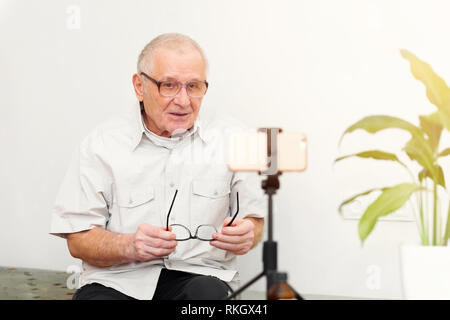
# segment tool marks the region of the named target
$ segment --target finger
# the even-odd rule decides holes
[[[169,227],[169,231],[167,231],[165,227],[159,227],[159,232],[157,232],[157,237],[158,237],[165,240],[175,240],[176,236],[175,233],[171,232],[172,228],[173,227]]]
[[[228,226],[232,219],[232,217],[227,217],[224,221],[223,223],[223,227],[227,227]],[[236,220],[237,220],[239,219],[235,219],[235,222],[234,220],[232,225],[237,225]]]
[[[150,247],[159,248],[164,248],[168,249],[177,247],[178,242],[175,240],[167,240],[159,238],[148,236],[147,234],[143,233],[138,233],[136,236],[135,241],[137,245],[141,245]]]
[[[244,235],[252,231],[253,229],[253,225],[250,221],[246,220],[242,220],[244,221],[238,221],[237,224],[238,225],[227,227],[222,228],[221,233],[227,235],[237,235],[235,236]]]
[[[221,249],[232,252],[236,252],[241,250],[245,248],[246,247],[245,244],[235,244],[219,241],[215,240],[217,241],[210,241],[210,244],[215,247]]]
[[[155,238],[159,238],[165,240],[175,240],[176,236],[172,231],[171,233],[172,227],[169,227],[169,231],[167,231],[165,227],[160,227],[156,226],[148,225],[148,227],[144,229],[143,230],[147,236]]]
[[[160,248],[171,249],[176,247],[178,243],[176,240],[166,240],[159,238],[152,238],[148,237],[146,242],[146,246],[147,245],[154,248]]]
[[[136,252],[137,256],[140,261],[146,261],[154,259],[155,257],[159,258],[167,256],[171,254],[175,249],[154,248],[150,246],[141,245],[136,248]]]
[[[234,253],[237,255],[243,255],[249,252],[249,249],[245,248],[237,252]]]
[[[232,235],[232,236],[220,233],[214,233],[213,235],[213,239],[223,242],[234,244],[239,244],[245,242],[247,242],[251,240],[251,234],[237,235]]]
[[[151,238],[143,240],[141,239],[136,242],[135,247],[136,251],[141,255],[144,253],[156,254],[156,250],[167,250],[171,252],[175,250],[177,246],[178,243],[176,241],[170,242],[166,242],[165,240],[163,244],[163,242],[157,243],[157,246],[151,244],[151,240],[152,241],[156,239]]]
[[[162,248],[156,248],[148,246],[146,247],[145,247],[143,251],[148,254],[150,254],[157,257],[162,257],[170,255],[175,249],[175,248],[170,249]]]

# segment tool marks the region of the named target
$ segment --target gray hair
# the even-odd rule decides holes
[[[204,53],[201,47],[191,38],[189,36],[178,33],[165,33],[167,34],[162,34],[152,40],[144,47],[139,56],[137,64],[137,73],[144,72],[151,73],[153,66],[153,56],[155,52],[158,48],[165,48],[174,49],[182,51],[186,48],[192,48],[197,50],[200,54],[205,64],[205,70],[207,74],[208,68],[208,62]]]

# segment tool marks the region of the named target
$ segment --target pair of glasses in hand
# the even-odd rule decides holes
[[[214,241],[212,235],[218,232],[215,226],[210,224],[203,224],[198,226],[193,236],[189,228],[181,224],[171,224],[170,227],[172,227],[172,232],[175,233],[177,241],[184,241],[192,239],[197,239],[203,241]],[[177,195],[178,190],[176,190],[167,216],[166,226],[166,230],[169,231],[169,219],[172,208]],[[235,219],[239,211],[239,194],[238,191],[236,195],[237,203],[237,209],[231,220],[226,226],[231,226]]]

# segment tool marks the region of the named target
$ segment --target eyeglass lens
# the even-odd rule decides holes
[[[183,85],[183,84],[178,81],[174,80],[170,80],[166,81],[161,81],[159,89],[161,95],[169,97],[177,95]],[[207,87],[206,82],[196,81],[191,81],[185,84],[186,90],[188,95],[192,97],[202,97],[206,93]]]
[[[198,226],[194,235],[191,234],[190,230],[186,227],[182,225],[178,224],[173,224],[171,225],[172,229],[172,232],[175,233],[177,242],[178,241],[183,241],[191,239],[196,239],[204,241],[210,241],[214,240],[212,236],[215,232],[217,232],[216,228],[212,225],[202,225]]]
[[[217,232],[217,229],[212,225],[207,224],[198,226],[196,230],[194,237],[186,226],[179,224],[171,224],[170,227],[172,227],[172,232],[175,233],[177,241],[182,241],[192,239],[198,239],[204,241],[212,241],[214,240],[212,236],[213,233]],[[170,214],[178,192],[178,189],[177,189],[172,200],[171,205],[169,211],[167,215],[166,226],[166,230],[169,230],[169,220]],[[239,194],[237,191],[236,196],[237,206],[236,211],[231,220],[227,226],[231,226],[237,215],[239,211]]]

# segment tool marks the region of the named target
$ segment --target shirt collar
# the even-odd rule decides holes
[[[155,143],[154,140],[147,137],[146,132],[139,105],[134,108],[133,112],[132,123],[131,123],[133,130],[133,134],[130,149],[131,147],[131,151],[134,151],[144,137],[145,137]],[[192,134],[198,134],[200,138],[201,138],[203,142],[207,143],[207,140],[204,127],[198,117],[194,122]],[[151,132],[149,132],[157,137],[159,137]],[[190,134],[187,135],[190,136]]]

